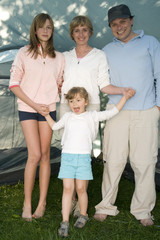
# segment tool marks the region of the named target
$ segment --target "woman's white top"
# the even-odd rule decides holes
[[[99,94],[99,90],[106,86],[110,84],[108,69],[108,65],[107,61],[106,56],[103,51],[100,50],[96,48],[93,48],[87,55],[80,59],[78,59],[76,54],[75,47],[73,50],[66,52],[63,53],[65,57],[64,81],[61,91],[61,103],[66,103],[65,94],[73,87],[83,87],[88,91],[90,98],[89,100],[90,104],[99,104],[100,102]]]

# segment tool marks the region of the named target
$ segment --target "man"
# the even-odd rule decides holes
[[[131,165],[135,175],[135,189],[132,200],[130,211],[143,226],[148,226],[154,224],[151,212],[155,205],[156,198],[154,177],[155,173],[155,165],[157,160],[158,140],[158,125],[160,105],[160,44],[154,37],[145,35],[143,31],[132,31],[133,21],[133,17],[127,5],[122,4],[111,8],[108,12],[108,19],[114,38],[113,42],[105,46],[103,50],[106,54],[108,60],[110,72],[111,84],[121,87],[128,86],[136,90],[135,96],[129,100],[119,115],[108,121],[105,128],[104,133],[103,151],[104,167],[102,187],[102,200],[99,204],[95,206],[96,210],[94,217],[97,220],[104,221],[108,215],[116,216],[118,213],[117,207],[114,205],[117,195],[120,178],[125,167],[128,155],[129,155]],[[108,108],[112,108],[120,99],[120,95],[109,95],[109,101]]]

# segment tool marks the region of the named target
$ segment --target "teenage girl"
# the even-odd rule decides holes
[[[28,157],[25,169],[24,178],[24,202],[22,216],[25,220],[30,221],[34,218],[39,218],[43,216],[46,208],[46,200],[50,176],[50,147],[52,135],[52,131],[45,119],[46,112],[43,111],[43,107],[49,109],[51,118],[56,120],[56,104],[59,100],[58,89],[58,85],[61,84],[64,66],[64,59],[63,55],[54,49],[53,42],[54,25],[50,16],[44,13],[40,13],[33,20],[30,30],[30,41],[29,45],[21,48],[16,56],[11,69],[10,83],[9,87],[14,94],[18,97],[18,105],[19,117],[24,135],[28,151]],[[31,201],[36,172],[39,163],[39,181],[40,195],[38,205],[32,216],[32,206]]]

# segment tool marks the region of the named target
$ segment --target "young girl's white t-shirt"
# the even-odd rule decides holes
[[[95,139],[97,135],[99,121],[109,120],[111,118],[119,112],[117,108],[115,107],[112,109],[99,112],[95,111],[87,111],[81,114],[76,114],[72,112],[68,112],[64,114],[62,118],[56,123],[54,124],[52,128],[53,130],[57,130],[63,128],[64,128],[64,132],[63,134],[61,143],[62,147],[62,152],[64,153],[81,154],[90,154],[92,149],[92,143]]]

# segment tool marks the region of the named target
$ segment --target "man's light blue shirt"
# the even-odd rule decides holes
[[[136,93],[134,97],[128,100],[123,109],[128,110],[145,110],[151,108],[156,105],[160,107],[160,44],[157,39],[152,36],[144,35],[143,29],[139,31],[134,31],[138,35],[127,43],[123,43],[123,42],[115,38],[112,42],[106,45],[103,49],[107,57],[109,69],[111,84],[120,87],[130,87],[136,90]],[[117,104],[121,97],[121,95],[108,95],[110,104]],[[155,79],[156,81],[156,93],[155,90]]]

